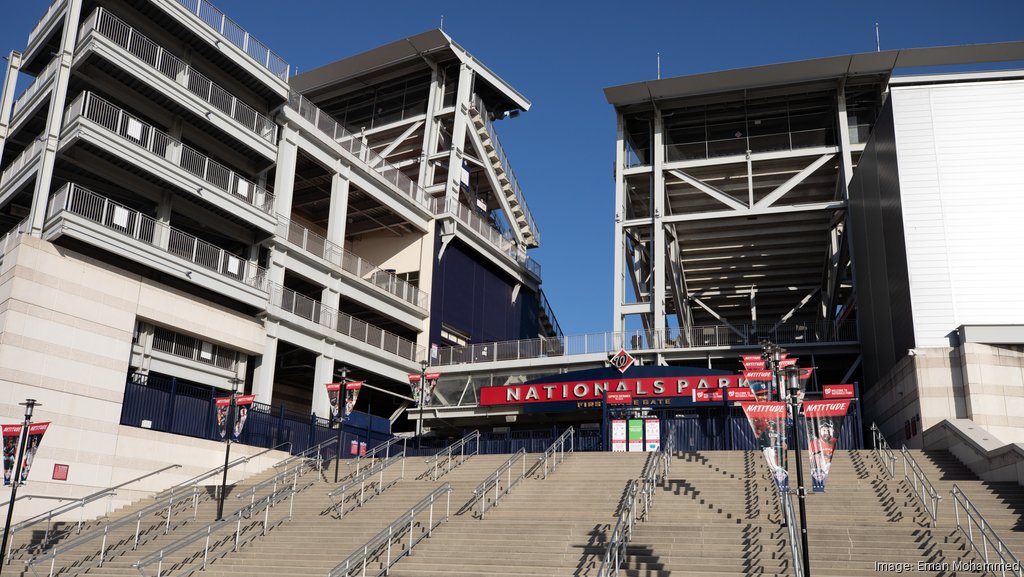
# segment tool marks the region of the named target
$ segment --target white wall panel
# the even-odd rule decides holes
[[[940,346],[948,343],[948,336],[959,324],[1024,324],[1024,177],[1024,81],[1003,81],[924,86],[893,87],[892,96],[916,342],[917,346]]]

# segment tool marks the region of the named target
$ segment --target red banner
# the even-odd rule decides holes
[[[785,466],[785,457],[786,443],[785,426],[787,414],[786,402],[755,402],[753,403],[740,403],[742,407],[768,465],[780,491],[789,491],[788,471]]]
[[[346,390],[344,413],[344,417],[348,418],[352,413],[364,381],[347,381],[345,386]]]
[[[3,455],[3,473],[4,485],[10,485],[14,472],[18,448],[18,442],[22,427],[19,423],[14,425],[2,425]]]
[[[627,404],[632,404],[632,395],[628,392],[608,392],[606,395],[606,402],[611,405],[614,404],[620,405]]]
[[[709,388],[705,389],[692,389],[692,398],[694,402],[711,402],[724,400],[724,389],[718,388],[712,389]]]
[[[728,401],[757,401],[757,396],[754,390],[748,387],[738,387],[726,389]]]
[[[855,395],[854,384],[832,384],[832,385],[823,385],[823,395],[825,399],[842,398],[853,398]]]
[[[255,395],[235,395],[235,408],[232,429],[232,440],[238,442],[243,431],[247,420],[249,407],[255,400]],[[222,440],[227,438],[228,424],[228,415],[231,403],[231,396],[226,397],[220,397],[215,399],[216,412],[219,436]]]
[[[804,410],[804,421],[808,442],[808,449],[811,466],[812,489],[816,492],[824,491],[832,460],[838,441],[838,436],[848,411],[850,400],[824,400],[822,401],[805,401],[803,406]]]
[[[722,387],[745,386],[741,375],[723,375],[668,378],[644,378],[613,381],[608,380],[563,382],[530,385],[524,384],[480,388],[480,406],[571,401],[602,400],[608,392],[628,393],[634,397],[649,398],[689,396],[694,389],[717,389]]]
[[[10,485],[13,481],[22,425],[2,425],[4,475],[4,485]],[[27,433],[27,439],[22,460],[22,468],[20,478],[20,483],[25,485],[28,477],[42,438],[49,426],[50,422],[30,424]]]

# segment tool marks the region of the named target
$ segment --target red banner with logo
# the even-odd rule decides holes
[[[823,396],[825,399],[844,398],[853,398],[855,395],[854,384],[832,384],[832,385],[823,385]]]
[[[429,406],[432,402],[433,395],[437,382],[440,377],[440,373],[426,373],[425,375],[415,374],[408,374],[411,389],[411,393],[415,406],[418,407],[422,404],[424,406]],[[422,382],[422,376],[426,376],[426,383]]]
[[[780,491],[789,491],[789,479],[785,461],[787,405],[783,402],[751,402],[741,404],[756,439]]]
[[[2,425],[3,451],[4,485],[10,485],[14,480],[18,450],[22,426],[23,425]],[[22,468],[20,478],[20,483],[25,485],[42,439],[50,424],[50,422],[29,424],[24,453],[22,457]]]
[[[249,406],[255,401],[255,395],[237,395],[235,398],[235,409],[232,421],[232,441],[239,442],[242,433],[248,417]],[[222,440],[227,439],[228,423],[228,418],[231,402],[231,396],[215,398],[215,403],[217,416],[218,432]]]
[[[740,375],[715,376],[694,376],[666,378],[654,377],[614,380],[607,379],[536,384],[522,384],[502,386],[484,387],[480,389],[480,406],[572,401],[602,401],[607,393],[628,393],[634,398],[652,398],[690,396],[695,389],[715,389],[734,386],[745,386]]]
[[[17,459],[18,443],[22,427],[21,423],[12,425],[2,425],[3,455],[3,473],[4,485],[10,485],[14,474],[16,459]]]
[[[811,467],[812,488],[814,492],[823,492],[838,441],[838,436],[846,417],[850,404],[850,400],[825,400],[821,401],[804,401],[804,424],[808,442],[808,449]]]
[[[353,411],[364,381],[348,381],[345,386],[346,388],[346,392],[344,412],[344,417],[347,418],[351,415]]]

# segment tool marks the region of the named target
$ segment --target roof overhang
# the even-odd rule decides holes
[[[875,74],[891,74],[893,70],[992,62],[1024,61],[1024,41],[894,50],[837,56],[647,81],[605,88],[606,101],[615,106],[626,106],[639,103],[748,89]]]
[[[421,61],[426,68],[426,58],[445,61],[453,58],[470,67],[476,75],[508,100],[509,108],[527,111],[531,105],[529,100],[454,41],[441,29],[435,29],[408,37],[350,57],[339,60],[291,78],[289,82],[292,87],[305,95],[314,97],[319,93],[332,91],[344,85],[366,85],[360,80],[370,75],[377,75],[390,69],[400,68]]]

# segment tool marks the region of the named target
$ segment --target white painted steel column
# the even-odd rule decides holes
[[[624,229],[622,222],[626,217],[625,188],[625,178],[623,172],[625,161],[624,119],[622,113],[617,113],[617,127],[615,157],[615,216],[613,272],[613,319],[612,332],[619,333],[624,332],[625,325],[622,311],[625,283],[624,257],[625,245]]]
[[[338,172],[332,174],[330,204],[326,239],[342,248],[345,244],[345,241],[351,170],[350,166],[341,166]]]
[[[464,63],[460,69],[453,125],[452,145],[449,156],[449,165],[445,198],[457,200],[461,181],[461,171],[464,154],[464,148],[468,123],[468,109],[471,103],[473,76],[471,68]]]
[[[23,61],[22,54],[16,51],[11,51],[7,58],[7,67],[3,86],[3,90],[0,94],[0,157],[2,157],[4,145],[8,136],[16,86],[18,75]]]
[[[56,71],[52,87],[46,127],[41,137],[45,139],[45,146],[41,155],[41,163],[35,185],[29,219],[31,235],[41,236],[48,198],[52,184],[59,135],[62,125],[71,71],[71,65],[77,38],[83,0],[68,0],[59,54],[55,57],[60,59],[60,63]]]
[[[419,259],[419,287],[431,296],[433,293],[433,274],[436,263],[434,259],[435,249],[435,229],[439,224],[435,218],[428,223],[427,229],[419,243],[420,250]],[[420,330],[416,340],[417,346],[425,348],[428,360],[430,353],[430,315],[420,324]],[[429,310],[430,303],[426,303]]]
[[[428,96],[421,153],[421,159],[417,181],[420,187],[424,189],[434,183],[434,175],[435,171],[433,163],[428,160],[431,154],[437,150],[439,132],[435,113],[443,99],[443,92],[444,88],[439,70],[435,63],[427,61],[432,70],[431,81]]]
[[[655,107],[652,150],[652,172],[654,180],[652,191],[653,198],[652,207],[652,235],[651,260],[652,288],[651,303],[653,318],[650,327],[656,331],[654,338],[666,327],[665,311],[665,302],[666,298],[665,283],[667,264],[666,260],[665,231],[662,219],[665,215],[665,177],[664,173],[663,120],[660,109]]]
[[[274,321],[266,320],[266,333],[263,354],[255,359],[254,375],[252,389],[252,393],[256,395],[256,401],[270,405],[273,395],[273,389],[277,351],[278,346],[277,331],[278,324]]]
[[[847,187],[852,178],[853,173],[852,162],[852,155],[848,120],[845,95],[845,80],[840,80],[837,90],[837,122],[839,133],[837,136],[837,143],[839,144],[842,158],[841,167],[843,179],[842,186],[843,198],[848,200],[848,192]]]

